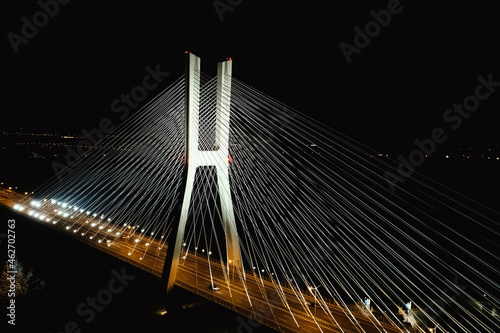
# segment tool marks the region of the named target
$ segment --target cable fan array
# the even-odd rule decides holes
[[[357,329],[363,331],[354,313],[367,308],[366,317],[377,327],[382,316],[405,332],[409,323],[413,330],[427,332],[427,326],[446,332],[493,332],[500,329],[499,310],[499,214],[417,174],[392,193],[383,172],[398,168],[394,161],[296,111],[233,77],[231,91],[223,92],[231,101],[229,151],[229,179],[245,272],[238,272],[242,282],[251,277],[271,279],[277,291],[287,288],[296,291],[296,298],[304,302],[304,294],[314,295],[317,304],[334,324],[338,318],[329,309],[331,303],[337,305]],[[37,191],[38,200],[46,199],[61,207],[55,214],[92,216],[100,221],[100,226],[88,236],[101,241],[126,231],[136,239],[166,243],[181,204],[185,147],[184,79],[180,78],[98,144],[99,148],[81,158],[77,165],[66,170],[62,180],[54,179]],[[197,172],[182,253],[206,254],[206,260],[214,258],[220,261],[227,283],[231,284],[226,261],[225,237],[215,167],[199,167]],[[199,133],[199,150],[217,150],[215,105],[216,79],[201,74],[199,119],[195,119]]]

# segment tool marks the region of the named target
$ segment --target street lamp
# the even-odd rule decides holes
[[[227,268],[229,273],[230,281],[230,282],[234,282],[234,269],[235,268],[231,269],[232,264],[232,260],[229,260],[228,263]],[[231,274],[232,271],[232,276]]]
[[[322,286],[320,285],[312,287],[310,287],[308,288],[311,293],[312,293],[313,288],[316,291],[313,293],[314,299],[314,316],[316,316],[317,299],[316,294],[318,292],[318,288]]]

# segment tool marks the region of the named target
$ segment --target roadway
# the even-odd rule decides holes
[[[247,319],[250,327],[263,324],[284,332],[344,332],[348,333],[362,331],[369,333],[383,331],[400,333],[400,329],[385,323],[374,324],[369,318],[359,312],[349,312],[344,308],[315,297],[311,294],[279,283],[274,279],[261,277],[254,271],[236,272],[236,269],[222,265],[217,259],[208,259],[203,253],[184,252],[179,268],[176,284],[254,320]],[[166,241],[142,233],[131,225],[118,227],[104,218],[78,211],[72,211],[70,207],[61,208],[61,203],[46,200],[38,201],[38,205],[32,205],[28,196],[4,189],[0,189],[0,204],[9,208],[24,216],[62,232],[157,276],[161,277],[167,249]],[[218,290],[208,289],[213,284],[217,286]]]

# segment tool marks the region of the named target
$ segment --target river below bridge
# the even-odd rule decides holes
[[[193,306],[174,316],[162,316],[163,304],[161,283],[156,277],[151,275],[66,236],[0,207],[0,235],[7,233],[7,220],[16,219],[16,254],[26,271],[32,268],[34,276],[44,282],[44,287],[25,296],[16,296],[16,327],[11,326],[7,332],[149,332],[224,333],[275,332],[265,327],[254,328],[245,324],[247,319],[207,301],[198,298],[186,292],[185,303]],[[499,165],[490,161],[452,161],[442,160],[434,169],[431,163],[420,170],[429,176],[490,207],[495,207],[500,197],[500,180]],[[39,172],[30,172],[36,165],[28,167],[24,164],[16,163],[3,165],[1,173],[8,184],[19,185],[19,191],[34,189],[35,178],[40,179]],[[0,258],[4,263],[7,252],[6,238],[0,238]],[[94,298],[100,298],[105,304],[94,309],[87,303]],[[45,168],[47,164],[39,163],[40,171],[46,171],[46,180],[53,171]],[[7,323],[6,308],[2,305],[2,328]],[[120,284],[117,274],[125,281]]]
[[[251,332],[266,333],[275,331],[263,326],[254,328],[245,324],[248,320],[237,314],[187,292],[183,292],[182,300],[187,308],[171,316],[161,314],[164,309],[162,294],[162,285],[158,278],[51,229],[0,207],[1,233],[7,233],[7,220],[15,219],[16,242],[15,246],[16,254],[26,274],[32,268],[34,278],[43,281],[44,285],[40,291],[30,291],[26,296],[16,295],[16,310],[15,327],[10,325],[8,332],[45,332],[49,333],[70,332],[119,332],[123,333],[148,332],[164,333],[169,332],[204,333],[247,333]],[[6,238],[0,238],[2,266],[7,252]],[[6,309],[2,304],[2,326],[7,325]],[[96,305],[92,306],[92,299],[96,299]]]

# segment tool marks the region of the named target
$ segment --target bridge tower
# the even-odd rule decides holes
[[[169,242],[163,275],[164,278],[168,278],[167,285],[167,295],[175,284],[191,199],[196,172],[198,167],[209,166],[214,166],[216,170],[222,216],[223,229],[225,234],[227,253],[227,269],[244,272],[241,258],[239,242],[232,202],[229,180],[229,136],[232,60],[218,63],[217,78],[217,98],[216,107],[215,150],[209,151],[199,151],[199,133],[200,75],[201,59],[193,54],[186,51],[185,113],[186,119],[185,152],[185,188],[179,223],[176,230],[172,230],[172,235],[176,235],[174,240]]]

